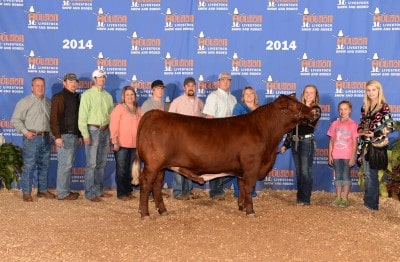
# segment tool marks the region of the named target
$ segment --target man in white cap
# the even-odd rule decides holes
[[[85,91],[82,95],[79,109],[78,126],[84,140],[86,157],[85,180],[85,197],[91,201],[96,202],[102,201],[101,197],[110,197],[111,194],[104,192],[103,181],[104,170],[106,165],[109,148],[110,135],[109,131],[110,115],[114,107],[112,96],[104,89],[106,78],[106,73],[102,70],[97,69],[92,73],[92,77],[94,84],[91,88]]]
[[[219,118],[228,117],[232,116],[233,109],[236,103],[237,103],[237,99],[229,92],[231,84],[231,75],[227,72],[223,72],[219,74],[218,82],[219,86],[217,90],[209,94],[206,101],[203,111],[207,118]],[[224,192],[223,187],[224,177],[216,178],[217,179],[210,180],[209,184],[210,188],[210,197],[214,199],[220,200],[224,200]]]

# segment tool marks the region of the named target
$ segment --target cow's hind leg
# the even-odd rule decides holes
[[[153,185],[155,177],[154,173],[149,172],[149,170],[145,167],[140,174],[139,180],[140,188],[139,212],[140,213],[142,218],[146,217],[144,216],[149,216],[149,211],[148,207],[149,197],[150,192],[153,190]]]
[[[165,205],[163,201],[162,193],[162,189],[164,178],[164,173],[162,170],[160,173],[159,171],[154,182],[153,189],[153,195],[155,203],[155,206],[158,211],[160,215],[162,215],[166,212],[167,212]]]

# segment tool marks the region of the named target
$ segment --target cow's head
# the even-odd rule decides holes
[[[279,110],[283,115],[288,116],[294,121],[298,123],[306,121],[308,122],[312,122],[318,118],[320,113],[318,109],[307,106],[296,99],[296,95],[294,93],[290,95],[280,95],[274,102],[277,106]]]

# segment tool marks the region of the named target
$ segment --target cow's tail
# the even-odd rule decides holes
[[[134,185],[139,185],[139,177],[141,166],[141,161],[138,152],[138,150],[136,150],[136,152],[134,160],[132,166],[132,170],[131,175],[132,173],[132,179],[131,183]]]

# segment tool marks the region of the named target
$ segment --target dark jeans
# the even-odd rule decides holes
[[[221,178],[216,178],[212,180],[209,181],[209,185],[210,189],[209,196],[212,198],[219,195],[223,195],[224,193],[223,187],[224,181],[224,177],[219,177]]]
[[[188,196],[191,192],[193,188],[193,185],[192,180],[189,179],[179,174],[175,173],[173,175],[173,196],[176,197],[180,195]]]
[[[363,156],[363,163],[365,179],[365,186],[364,205],[368,208],[374,210],[378,210],[379,206],[379,181],[378,174],[379,170],[370,168],[368,160],[367,162]]]
[[[136,152],[136,148],[130,148],[120,147],[119,151],[114,151],[115,160],[116,164],[116,172],[115,179],[117,187],[117,198],[121,198],[130,194],[132,191],[131,179],[132,179],[131,175],[132,163]]]
[[[299,141],[297,151],[294,145],[292,149],[292,153],[295,165],[296,170],[297,186],[297,201],[302,203],[309,204],[311,196],[312,188],[313,183],[312,170],[314,151],[314,138],[309,138]]]

